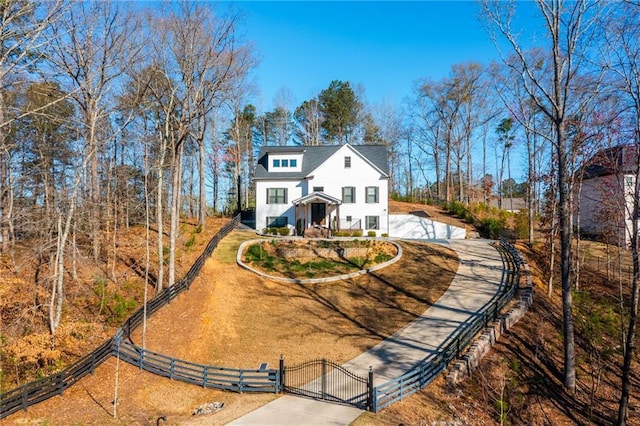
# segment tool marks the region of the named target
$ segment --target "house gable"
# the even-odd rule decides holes
[[[347,176],[356,179],[361,179],[364,177],[358,173],[373,173],[379,175],[380,178],[388,178],[388,167],[386,164],[386,148],[380,145],[360,146],[357,149],[349,144],[345,144],[340,147],[314,169],[309,172],[307,176],[313,176],[324,171],[327,167],[333,175],[335,173],[342,175],[343,170]],[[349,164],[347,165],[347,159],[349,159]]]

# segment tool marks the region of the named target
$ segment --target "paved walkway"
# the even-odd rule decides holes
[[[374,385],[377,386],[400,376],[413,368],[417,363],[436,355],[440,348],[444,346],[458,334],[476,317],[489,306],[501,289],[503,274],[506,272],[499,252],[491,245],[489,240],[450,240],[437,242],[448,246],[457,252],[460,262],[457,272],[449,288],[439,300],[411,323],[371,349],[343,365],[346,369],[365,377],[371,365],[374,372]],[[230,423],[234,426],[255,425],[263,426],[276,425],[288,426],[301,425],[310,426],[349,425],[363,412],[356,408],[296,397],[286,395]]]

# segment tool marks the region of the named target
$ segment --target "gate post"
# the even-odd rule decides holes
[[[327,370],[327,361],[324,357],[322,360],[321,369],[322,369],[321,376],[322,377],[321,381],[321,385],[322,399],[324,400],[326,399],[327,389],[327,384],[326,382],[327,378],[326,374]]]
[[[279,373],[278,371],[279,379],[279,387],[278,392],[280,393],[284,391],[285,385],[285,381],[284,383],[285,378],[285,374],[284,369],[285,369],[284,360],[283,354],[280,355],[279,366]]]
[[[373,373],[373,371],[372,366],[369,366],[368,381],[367,388],[368,392],[367,399],[367,409],[372,412],[376,412],[374,405],[375,400],[374,399]]]

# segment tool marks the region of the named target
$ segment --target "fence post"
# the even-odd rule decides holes
[[[321,383],[322,399],[324,400],[326,396],[327,392],[326,390],[327,388],[327,384],[326,382],[327,378],[326,373],[327,361],[324,357],[322,360],[321,368],[322,370]]]
[[[285,385],[285,366],[283,354],[280,355],[279,366],[279,373],[278,371],[279,379],[279,386],[278,393],[280,393],[284,391]]]
[[[65,387],[65,376],[64,371],[59,373],[56,376],[56,383],[57,381],[56,387],[57,393],[61,395],[64,393]]]
[[[374,400],[374,396],[373,375],[373,371],[372,366],[369,366],[368,381],[368,385],[367,408],[370,411],[375,413]]]
[[[27,398],[28,390],[27,390],[30,386],[30,384],[28,384],[23,387],[21,398],[22,405],[22,409],[26,412],[29,405],[28,402]]]
[[[208,371],[208,367],[205,365],[203,369],[203,388],[205,388],[207,387]]]

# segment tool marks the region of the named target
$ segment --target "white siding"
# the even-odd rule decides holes
[[[272,216],[287,216],[289,226],[295,226],[295,210],[291,201],[301,197],[303,188],[298,181],[292,181],[275,180],[271,181],[256,181],[256,228],[260,233],[266,226],[266,218]],[[267,188],[287,188],[287,197],[286,204],[267,204]]]
[[[324,193],[342,200],[342,188],[348,186],[355,187],[355,204],[341,204],[339,208],[340,220],[344,221],[347,216],[351,216],[354,222],[360,220],[366,236],[365,216],[379,216],[379,228],[376,232],[379,237],[383,233],[388,234],[388,179],[365,160],[349,146],[345,145],[324,163],[311,173],[313,178],[309,180],[309,188],[320,186],[324,187]],[[364,189],[369,186],[378,186],[378,203],[366,203]],[[344,160],[346,156],[351,157],[351,168],[344,168]]]
[[[632,196],[633,188],[625,188],[628,177],[632,186],[636,183],[633,175],[619,177],[615,175],[609,175],[584,180],[581,188],[580,221],[580,229],[585,233],[599,236],[615,244],[628,245],[631,226],[630,214],[633,200]]]
[[[302,154],[291,154],[280,153],[276,154],[268,154],[268,170],[272,172],[300,172],[302,168],[302,163],[303,159]],[[279,167],[273,167],[274,160],[278,160],[280,165]],[[296,166],[291,168],[290,164],[291,160],[295,160]],[[286,167],[282,167],[283,160],[287,160],[288,166]]]
[[[389,215],[389,236],[394,238],[411,239],[466,239],[466,229],[452,225],[413,215],[395,214]]]

